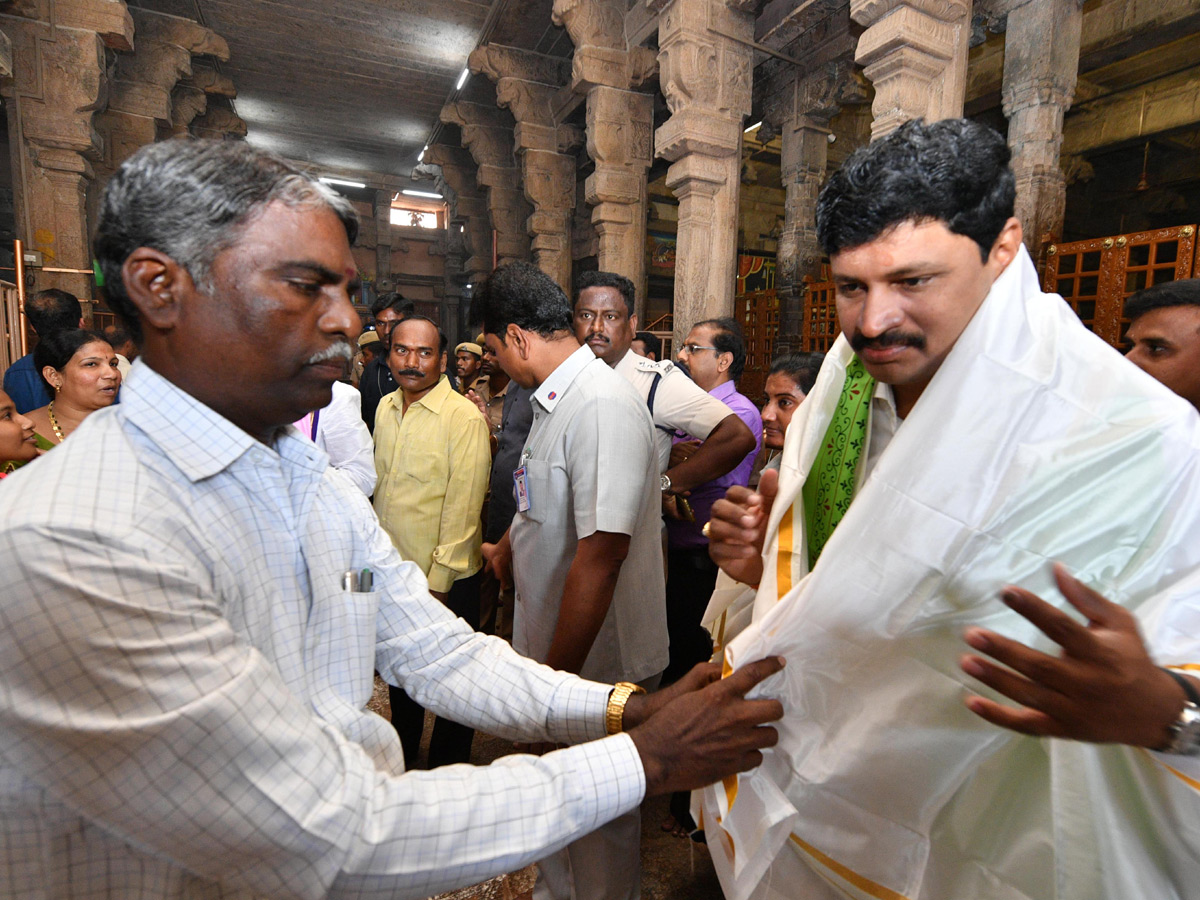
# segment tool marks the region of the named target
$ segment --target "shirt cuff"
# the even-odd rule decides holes
[[[608,701],[614,686],[572,677],[565,679],[555,691],[551,701],[547,730],[554,740],[574,744],[595,740],[606,736],[605,717]]]
[[[431,566],[427,579],[430,590],[446,593],[450,590],[454,582],[465,574],[434,562]]]
[[[635,744],[629,734],[620,734],[570,748],[558,752],[571,757],[571,767],[578,775],[578,784],[587,786],[582,792],[580,809],[577,814],[580,821],[590,821],[595,823],[588,831],[636,808],[644,800],[646,786],[644,770]]]

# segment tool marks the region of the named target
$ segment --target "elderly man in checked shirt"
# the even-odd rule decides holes
[[[646,794],[697,786],[757,764],[777,733],[764,723],[781,715],[776,701],[744,699],[745,692],[783,664],[769,658],[750,676],[718,680],[712,668],[697,668],[683,688],[636,697],[521,659],[500,639],[479,635],[430,596],[420,569],[399,557],[360,492],[329,471],[327,456],[288,424],[328,402],[360,326],[349,296],[358,282],[350,249],[357,223],[348,203],[293,168],[244,144],[196,141],[153,144],[128,159],[107,186],[95,245],[110,302],[144,345],[118,406],[92,417],[64,449],[4,480],[0,509],[0,896],[28,898],[421,897],[521,867],[636,806]],[[512,739],[577,744],[543,757],[513,756],[482,769],[461,765],[407,775],[395,730],[365,708],[374,669],[437,713]],[[237,366],[212,365],[217,345]]]

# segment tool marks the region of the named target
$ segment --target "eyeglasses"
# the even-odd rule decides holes
[[[690,356],[696,352],[702,350],[711,350],[719,352],[717,347],[711,346],[706,346],[695,344],[684,344],[680,347],[680,351]]]

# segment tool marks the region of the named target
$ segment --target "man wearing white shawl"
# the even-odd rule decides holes
[[[732,577],[753,586],[753,622],[724,648],[727,670],[769,654],[786,656],[789,666],[762,688],[785,703],[779,741],[758,769],[703,790],[695,803],[728,898],[948,900],[1200,898],[1200,691],[1180,670],[1200,663],[1200,423],[1195,410],[1089,333],[1059,297],[1042,294],[1013,212],[1014,186],[1004,139],[984,126],[955,121],[909,124],[853,156],[825,187],[818,206],[818,232],[831,260],[843,333],[787,433],[778,483],[766,472],[760,495],[733,489],[710,521],[714,557]],[[738,589],[726,579],[705,616],[718,629],[736,618]]]

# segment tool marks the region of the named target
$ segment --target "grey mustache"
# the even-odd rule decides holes
[[[353,353],[349,342],[338,342],[316,353],[305,362],[309,365],[316,364],[333,359],[340,358],[346,361],[352,359]]]

